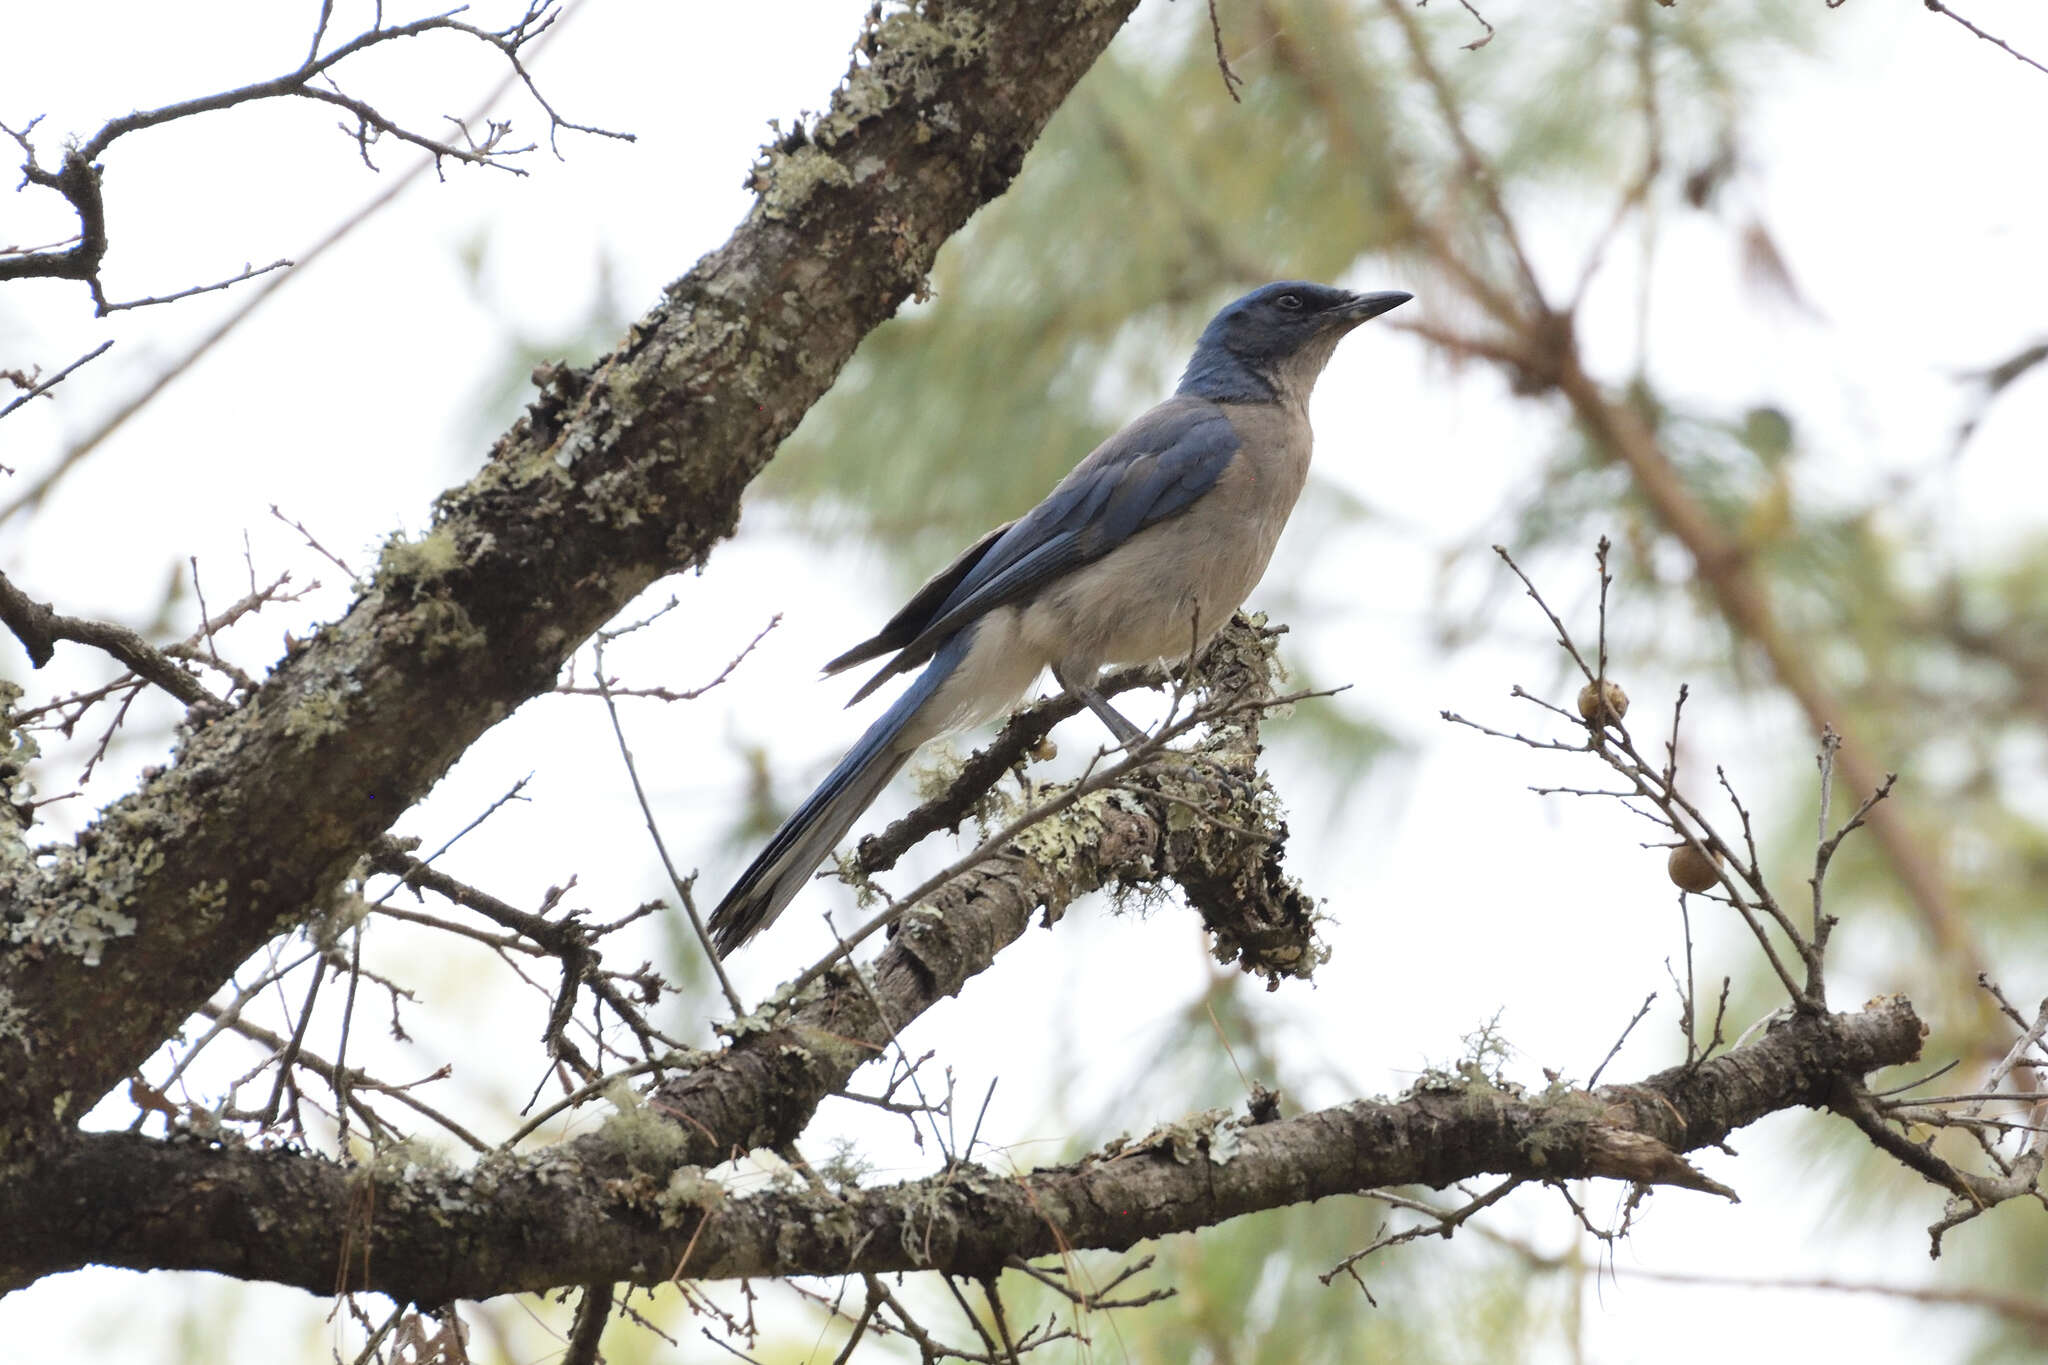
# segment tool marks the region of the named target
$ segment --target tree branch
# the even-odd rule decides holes
[[[47,394],[75,371],[107,351],[114,343],[109,339],[72,362],[46,380],[41,379],[39,373],[25,375],[18,371],[0,372],[0,377],[9,380],[25,391],[4,406],[0,406],[0,419],[38,397]]]
[[[1246,1213],[1386,1186],[1447,1184],[1486,1173],[1549,1181],[1594,1177],[1715,1188],[1680,1158],[1774,1111],[1826,1103],[1835,1085],[1919,1056],[1922,1026],[1908,1003],[1894,999],[1857,1014],[1796,1018],[1725,1056],[1590,1093],[1566,1088],[1531,1097],[1474,1084],[1422,1090],[1396,1102],[1359,1101],[1264,1124],[1211,1110],[1068,1164],[1011,1177],[970,1165],[902,1184],[838,1192],[797,1186],[735,1196],[677,1158],[678,1130],[630,1112],[570,1149],[494,1157],[460,1172],[410,1153],[353,1170],[316,1156],[106,1134],[78,1136],[42,1168],[35,1186],[15,1182],[0,1193],[0,1289],[83,1263],[203,1269],[333,1293],[341,1245],[353,1247],[347,1286],[429,1303],[571,1284],[939,1269],[976,1278],[994,1276],[1009,1258],[1128,1247],[1147,1238],[1214,1225]]]
[[[53,657],[55,643],[66,640],[102,649],[139,676],[154,683],[190,707],[210,707],[217,701],[202,685],[134,631],[125,626],[58,615],[49,604],[35,602],[0,573],[0,620],[14,633],[27,652],[33,666],[40,668]]]

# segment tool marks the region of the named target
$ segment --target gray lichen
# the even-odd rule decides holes
[[[771,152],[768,157],[768,169],[758,180],[763,210],[769,218],[784,219],[797,212],[820,186],[851,186],[854,182],[853,172],[813,145],[807,145],[788,152]]]
[[[16,727],[13,708],[24,694],[20,686],[0,678],[0,866],[26,854],[20,837],[31,821],[32,811],[28,805],[35,791],[26,776],[29,766],[39,755],[39,748],[34,738]]]
[[[614,1112],[605,1119],[598,1130],[603,1143],[622,1156],[631,1168],[657,1173],[675,1166],[684,1160],[691,1146],[691,1135],[687,1129],[645,1105],[628,1082],[621,1080],[606,1088],[605,1097],[614,1107]]]
[[[26,1052],[34,1051],[33,1038],[29,1028],[30,1019],[27,1013],[15,1004],[13,994],[5,987],[0,985],[0,1042],[12,1043]]]
[[[285,733],[295,739],[302,754],[312,752],[323,739],[346,731],[351,709],[340,699],[327,693],[313,693],[300,698],[298,704],[292,708],[284,723]]]
[[[395,534],[386,542],[379,559],[379,577],[394,579],[413,584],[439,577],[463,563],[463,557],[451,531],[445,525],[417,539],[410,539],[402,534]]]
[[[908,101],[919,107],[918,141],[960,131],[959,112],[937,99],[947,72],[978,58],[988,47],[980,17],[958,9],[936,9],[937,17],[912,4],[881,17],[863,35],[857,49],[867,60],[857,60],[833,98],[830,110],[807,129],[800,124],[785,133],[775,124],[776,139],[763,148],[748,183],[760,196],[760,212],[772,220],[794,215],[821,186],[848,187],[883,171],[883,164],[872,158],[858,158],[851,168],[832,154],[832,150],[866,123]]]
[[[726,1195],[725,1187],[698,1167],[687,1166],[674,1169],[665,1187],[653,1200],[662,1227],[668,1229],[687,1225],[698,1215],[714,1213],[723,1205]]]
[[[137,920],[119,907],[126,905],[138,884],[155,875],[165,858],[154,840],[146,838],[135,844],[114,844],[114,851],[90,853],[75,877],[52,877],[49,885],[68,884],[69,893],[6,924],[6,941],[15,945],[57,950],[80,959],[87,966],[99,966],[110,941],[135,934]]]

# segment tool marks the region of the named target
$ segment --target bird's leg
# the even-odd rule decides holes
[[[1100,692],[1091,687],[1069,689],[1093,711],[1124,747],[1134,747],[1147,739],[1147,733],[1119,713]]]
[[[1122,747],[1133,747],[1145,741],[1147,737],[1145,732],[1119,713],[1095,687],[1064,675],[1063,670],[1055,669],[1053,674],[1066,691],[1084,703],[1105,724]]]

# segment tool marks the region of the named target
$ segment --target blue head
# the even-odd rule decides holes
[[[1282,281],[1259,287],[1222,309],[1204,329],[1177,391],[1223,402],[1271,402],[1288,396],[1304,400],[1340,339],[1354,327],[1410,300],[1413,295],[1398,291],[1363,294],[1305,281]]]

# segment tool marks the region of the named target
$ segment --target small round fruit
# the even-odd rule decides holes
[[[1688,843],[1672,849],[1667,861],[1667,873],[1671,881],[1682,890],[1695,893],[1709,891],[1720,884],[1720,866],[1718,856],[1710,858]]]
[[[1577,708],[1582,718],[1590,724],[1603,725],[1617,724],[1625,715],[1629,706],[1629,700],[1624,690],[1610,679],[1597,684],[1589,682],[1580,691],[1577,698]]]

